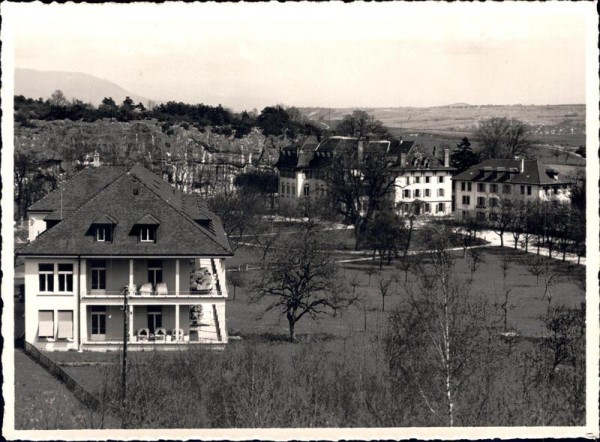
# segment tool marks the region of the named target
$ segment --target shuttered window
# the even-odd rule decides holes
[[[73,339],[73,311],[58,311],[58,330],[57,335],[58,339]]]
[[[38,312],[38,337],[43,338],[54,338],[54,312],[52,311],[43,310]]]

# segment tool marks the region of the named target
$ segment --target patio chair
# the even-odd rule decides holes
[[[140,328],[137,333],[137,337],[139,341],[147,341],[149,338],[150,333],[148,328]]]
[[[161,327],[155,330],[155,340],[158,341],[165,341],[166,337],[166,329]]]
[[[139,291],[140,295],[144,296],[148,296],[152,294],[153,293],[152,284],[150,283],[145,283],[140,286]]]
[[[184,333],[183,329],[173,329],[172,332],[172,337],[173,341],[183,341],[184,339]]]
[[[156,294],[159,295],[164,296],[168,295],[168,293],[167,284],[163,282],[162,283],[158,283],[156,287]]]

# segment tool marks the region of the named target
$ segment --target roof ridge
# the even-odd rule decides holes
[[[230,250],[227,250],[217,241],[208,234],[203,227],[193,220],[190,216],[178,209],[172,204],[168,201],[163,198],[153,189],[145,182],[135,175],[131,174],[133,177],[148,189],[156,196],[167,204],[171,207],[191,224],[195,226],[199,230],[212,241],[216,244],[221,248],[227,252]],[[174,189],[178,192],[181,192],[177,189]]]

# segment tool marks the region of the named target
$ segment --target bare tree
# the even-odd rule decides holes
[[[544,259],[536,255],[530,259],[526,258],[525,266],[528,272],[532,275],[536,277],[536,286],[539,286],[539,277],[542,273],[542,268],[544,264]]]
[[[227,281],[233,288],[233,301],[235,301],[236,297],[236,288],[239,287],[243,287],[245,284],[245,279],[243,274],[242,271],[229,271],[227,274]]]
[[[382,275],[380,274],[378,281],[378,286],[379,290],[382,300],[382,311],[385,311],[385,298],[389,295],[389,291],[391,287],[393,280],[392,278],[386,278]]]
[[[499,200],[497,206],[493,207],[490,213],[491,219],[490,223],[493,231],[499,235],[501,243],[501,247],[504,247],[504,234],[513,223],[515,215],[515,202],[512,198],[506,197]]]
[[[239,192],[224,191],[215,195],[207,200],[208,207],[222,220],[224,230],[229,239],[231,245],[234,251],[242,246],[245,240],[245,235],[255,232],[253,227],[257,220],[259,215],[257,209],[260,203],[256,194]]]
[[[517,156],[526,155],[531,148],[530,129],[526,124],[517,119],[509,119],[505,117],[495,117],[482,121],[479,125],[476,135],[481,144],[484,156],[488,158],[507,158],[511,159]]]
[[[551,288],[559,282],[562,277],[562,273],[559,266],[550,259],[546,259],[548,260],[544,260],[541,270],[541,274],[544,285],[544,291],[542,296],[542,300],[546,299],[548,304],[548,312],[550,312],[552,300],[554,295]]]
[[[469,268],[470,272],[470,283],[474,282],[473,281],[474,275],[476,271],[480,268],[482,263],[485,262],[484,255],[482,249],[477,247],[478,248],[473,248],[469,249],[468,254],[469,260],[468,258],[467,264]]]
[[[306,315],[314,319],[323,314],[335,315],[339,310],[347,307],[356,301],[356,296],[347,295],[344,288],[343,279],[339,277],[339,271],[334,259],[330,254],[323,252],[319,239],[313,224],[307,224],[303,233],[296,236],[288,236],[282,247],[275,250],[270,254],[266,268],[255,283],[251,291],[252,300],[266,298],[272,300],[266,311],[277,310],[288,319],[290,341],[295,342],[296,336],[295,327],[298,321]]]

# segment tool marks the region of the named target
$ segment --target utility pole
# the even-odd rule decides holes
[[[122,400],[123,416],[122,427],[127,429],[127,381],[126,377],[127,373],[127,350],[129,322],[129,314],[128,301],[129,287],[125,286],[123,289],[123,343],[122,368]]]

